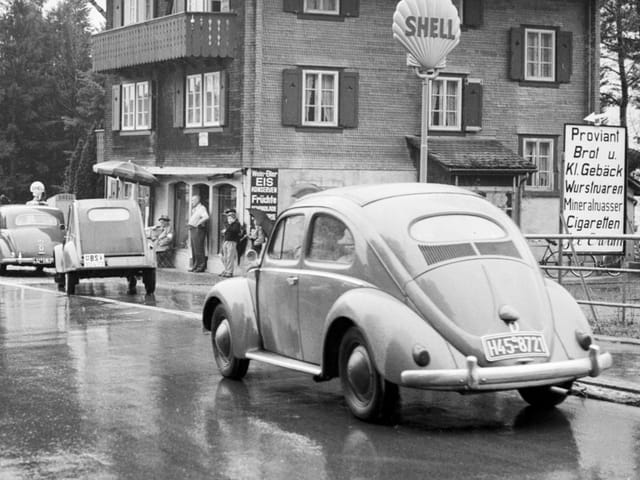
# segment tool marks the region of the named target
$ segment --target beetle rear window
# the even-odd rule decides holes
[[[87,216],[90,221],[97,222],[107,222],[124,221],[129,220],[130,216],[129,210],[122,208],[95,208],[88,211]]]
[[[499,225],[485,218],[477,216],[460,214],[454,215],[443,215],[430,217],[419,220],[411,225],[409,233],[412,238],[420,243],[437,242],[453,242],[483,240],[489,240],[505,238],[507,234]]]
[[[27,213],[18,215],[15,219],[15,223],[16,227],[33,226],[40,227],[44,227],[57,226],[58,222],[57,218],[51,215],[44,213]]]

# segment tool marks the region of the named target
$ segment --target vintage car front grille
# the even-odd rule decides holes
[[[499,242],[483,242],[475,244],[477,248],[481,255],[496,255],[513,257],[518,258],[522,258],[516,247],[512,241],[501,241]]]
[[[481,255],[495,255],[522,258],[512,241],[501,241],[499,242],[481,242],[475,243],[476,250],[471,243],[448,244],[436,245],[418,245],[427,263],[431,265],[457,258],[474,256]]]
[[[465,243],[463,244],[428,245],[419,245],[419,247],[428,264],[430,265],[456,258],[468,256],[474,256],[477,254],[470,243]]]

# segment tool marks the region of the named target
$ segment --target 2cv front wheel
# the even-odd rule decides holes
[[[344,397],[349,408],[356,417],[366,421],[384,420],[390,416],[396,408],[399,400],[399,389],[396,384],[386,381],[378,372],[373,361],[368,344],[361,331],[355,327],[351,327],[346,333],[341,342],[339,352],[339,373]]]
[[[243,378],[247,372],[249,365],[249,359],[243,359],[234,357],[232,334],[229,316],[223,305],[218,305],[214,310],[211,323],[211,332],[213,352],[216,363],[220,372],[224,377],[237,380]]]

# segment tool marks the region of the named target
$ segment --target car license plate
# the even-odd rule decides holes
[[[490,335],[481,337],[486,358],[489,361],[495,361],[513,358],[530,357],[545,357],[549,356],[548,350],[543,335],[538,332],[513,332],[513,333]]]
[[[52,264],[53,262],[53,257],[49,257],[39,256],[35,258],[35,263],[40,264]]]
[[[84,267],[88,267],[92,268],[99,267],[105,267],[105,259],[104,254],[100,253],[100,254],[95,253],[91,254],[83,254],[84,263]]]

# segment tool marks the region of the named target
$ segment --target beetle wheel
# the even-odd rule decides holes
[[[71,295],[75,294],[75,289],[77,282],[78,284],[78,279],[76,275],[74,273],[68,272],[65,275],[65,279],[64,283],[67,295]]]
[[[155,292],[156,284],[156,269],[149,269],[144,271],[142,277],[143,282],[147,294],[152,294]]]
[[[399,399],[399,390],[397,385],[387,381],[379,374],[374,364],[366,341],[359,329],[353,327],[346,332],[341,342],[339,352],[339,372],[343,393],[347,404],[354,416],[366,421],[371,421],[388,418],[395,409]]]
[[[555,386],[542,386],[523,388],[519,389],[518,392],[523,399],[533,407],[543,409],[550,409],[563,402],[567,397],[570,391],[573,382],[568,382],[564,384]]]
[[[242,359],[234,357],[232,336],[230,322],[224,305],[218,305],[214,310],[211,324],[212,326],[211,334],[214,357],[219,370],[224,377],[238,380],[244,377],[247,372],[249,365],[249,359]]]

